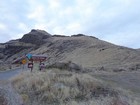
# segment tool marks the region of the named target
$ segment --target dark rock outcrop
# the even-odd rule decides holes
[[[21,46],[11,45],[7,45],[5,49],[4,50],[4,55],[7,55],[9,57],[15,54],[20,52],[21,51],[25,49],[29,48],[31,47]]]
[[[48,38],[51,37],[51,34],[50,34],[45,31],[41,30],[37,30],[33,29],[34,30],[30,30],[32,31],[28,33],[23,36],[20,40],[20,42],[31,43],[31,44],[40,45],[44,43],[45,41],[43,40]]]

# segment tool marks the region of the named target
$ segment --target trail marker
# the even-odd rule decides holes
[[[31,63],[28,63],[28,68],[32,69],[31,70],[32,73],[33,67],[33,62],[29,62]]]

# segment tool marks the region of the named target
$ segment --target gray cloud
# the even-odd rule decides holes
[[[140,24],[140,6],[139,8],[140,1],[138,0],[82,0],[75,0],[71,1],[65,0],[15,0],[8,0],[10,1],[3,0],[0,5],[1,9],[0,10],[0,42],[4,42],[9,40],[12,38],[18,38],[22,36],[24,34],[28,32],[33,28],[43,29],[51,33],[52,34],[64,34],[69,35],[73,34],[82,33],[89,35],[93,35],[107,41],[120,45],[136,48],[140,47],[139,43],[140,41],[140,34],[139,30]]]
[[[22,23],[28,24],[26,23],[30,21],[26,20],[26,15],[28,11],[28,7],[27,9],[28,6],[26,1],[20,0],[21,1],[17,0],[8,0],[10,1],[3,0],[2,2],[1,0],[0,8],[1,6],[0,13],[1,17],[0,18],[0,25],[1,27],[1,24],[5,26],[5,28],[2,28],[0,27],[0,41],[3,42],[10,40],[12,37],[12,39],[14,38],[15,39],[21,37],[21,34],[19,37],[19,33],[22,33],[23,35],[22,31],[24,30],[19,29],[19,24]]]

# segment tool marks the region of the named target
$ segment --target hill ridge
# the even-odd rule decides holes
[[[2,46],[7,45],[9,45],[9,43],[1,44],[0,53],[0,61],[3,62],[10,62],[18,57],[28,53],[39,54],[47,54],[48,56],[48,62],[52,63],[55,62],[64,62],[71,61],[77,64],[87,68],[101,67],[113,69],[116,68],[127,70],[125,71],[135,69],[139,70],[140,69],[139,65],[140,59],[140,53],[138,50],[125,47],[116,45],[99,39],[93,36],[87,36],[83,34],[79,34],[65,37],[61,35],[52,35],[45,31],[41,30],[37,30],[33,29],[28,33],[24,35],[21,39],[15,41],[11,41],[10,46],[6,47],[7,48],[2,48]],[[19,47],[16,46],[19,45]]]

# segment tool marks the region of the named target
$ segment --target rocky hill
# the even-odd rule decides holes
[[[140,52],[137,50],[120,46],[115,45],[101,40],[92,36],[88,36],[81,34],[74,35],[70,36],[54,35],[49,34],[45,31],[39,30],[32,30],[29,33],[24,35],[21,39],[13,41],[8,42],[0,45],[0,58],[1,62],[9,62],[24,54],[30,53],[37,54],[47,54],[48,56],[48,61],[49,63],[60,62],[66,62],[70,61],[89,69],[96,69],[106,71],[114,71],[116,72],[121,71],[125,71],[140,70],[140,63],[139,65],[140,59]]]
[[[29,43],[37,45],[40,45],[46,42],[44,40],[50,37],[51,35],[45,31],[41,30],[33,30],[35,29],[31,30],[32,31],[28,33],[23,36],[19,41],[22,42]]]

